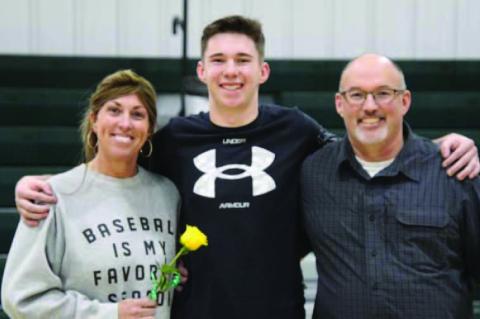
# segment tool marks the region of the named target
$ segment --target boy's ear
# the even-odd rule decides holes
[[[205,71],[204,64],[202,60],[199,60],[197,63],[196,71],[198,79],[204,83],[205,83]]]

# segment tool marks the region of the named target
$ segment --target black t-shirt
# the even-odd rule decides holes
[[[259,115],[256,120],[246,126],[235,128],[219,127],[210,122],[208,113],[182,118],[172,119],[167,126],[155,134],[153,141],[154,150],[150,163],[151,169],[172,179],[179,189],[182,197],[182,206],[178,233],[183,233],[186,224],[197,226],[208,235],[209,245],[184,257],[185,265],[189,272],[188,282],[184,290],[175,296],[172,318],[219,319],[271,318],[280,319],[304,318],[304,303],[302,279],[299,263],[300,257],[305,251],[306,242],[299,210],[299,173],[302,160],[329,137],[329,133],[297,109],[263,105],[259,109]]]

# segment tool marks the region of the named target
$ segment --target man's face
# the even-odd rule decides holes
[[[268,64],[260,60],[259,54],[253,41],[245,35],[236,33],[220,33],[215,35],[208,40],[203,59],[197,64],[197,74],[200,80],[206,84],[208,88],[210,105],[211,108],[236,110],[240,111],[258,107],[258,97],[259,85],[265,82],[268,78],[270,70]]]
[[[343,75],[341,83],[341,91],[347,94],[336,94],[336,104],[337,112],[343,118],[349,137],[354,147],[366,147],[374,145],[381,145],[387,151],[401,147],[403,140],[402,121],[410,105],[411,96],[408,90],[402,91],[404,85],[400,73],[387,59],[376,56],[364,56],[353,62]],[[372,94],[368,94],[363,104],[353,103],[345,95],[350,93],[350,97],[355,97],[363,92],[375,92],[378,101],[375,100]],[[391,89],[400,90],[395,92],[393,98],[386,103],[382,102],[382,95],[392,92]]]

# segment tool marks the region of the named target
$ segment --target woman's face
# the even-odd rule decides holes
[[[130,94],[113,99],[105,103],[96,115],[92,116],[92,130],[96,133],[98,140],[98,155],[106,159],[116,161],[120,160],[131,161],[136,161],[140,150],[149,136],[149,128],[148,113],[146,108],[136,94]]]

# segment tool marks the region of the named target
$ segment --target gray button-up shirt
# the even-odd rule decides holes
[[[302,196],[305,224],[317,260],[318,288],[313,318],[380,319],[398,318],[413,319],[472,318],[473,285],[480,279],[480,179],[461,182],[447,175],[441,164],[442,160],[436,145],[415,135],[404,125],[404,146],[393,163],[371,178],[355,159],[348,137],[341,141],[328,144],[305,161],[302,171]]]

